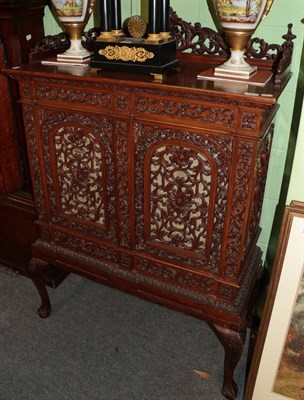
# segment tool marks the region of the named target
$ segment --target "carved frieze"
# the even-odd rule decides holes
[[[223,110],[233,111],[233,115],[234,117],[239,107],[251,109],[263,110],[265,112],[273,107],[268,104],[262,104],[255,101],[251,100],[249,95],[247,101],[234,99],[230,97],[219,96],[217,93],[209,93],[205,95],[201,93],[185,92],[186,91],[181,92],[166,88],[158,89],[149,88],[147,87],[143,88],[134,88],[135,100],[135,109],[137,103],[139,103],[141,98],[144,99],[142,107],[148,107],[145,104],[145,99],[152,99],[152,105],[155,97],[159,96],[169,102],[185,104],[192,104],[200,106],[204,106],[210,109],[214,108]]]
[[[234,108],[226,106],[219,107],[214,104],[190,103],[163,99],[161,101],[157,98],[140,96],[136,98],[135,107],[136,112],[140,114],[144,113],[145,114],[161,116],[168,116],[182,118],[183,120],[187,119],[206,123],[224,125],[222,126],[233,127],[234,125]]]
[[[216,286],[214,278],[212,278],[193,273],[193,272],[181,269],[170,267],[169,266],[141,259],[136,259],[135,270],[142,271],[148,275],[161,278],[170,281],[191,287],[195,289],[196,288],[209,294],[215,294],[215,288]]]
[[[85,104],[85,105],[100,109],[105,109],[106,111],[113,110],[126,113],[130,111],[130,92],[133,91],[131,87],[98,83],[94,84],[94,91],[92,88],[86,81],[72,80],[60,80],[60,84],[58,86],[58,80],[54,79],[35,78],[35,95],[38,100],[54,102],[54,106],[58,104],[58,102],[67,103],[77,106]],[[29,94],[25,93],[25,97],[29,97]],[[20,85],[25,85],[22,80]]]
[[[36,87],[43,86],[48,86],[52,87],[57,85],[62,86],[67,88],[76,88],[74,89],[84,88],[89,91],[94,91],[96,90],[102,92],[115,92],[126,95],[133,90],[131,86],[123,85],[112,83],[101,82],[95,81],[92,87],[92,82],[82,79],[80,80],[76,78],[74,79],[57,79],[53,77],[48,79],[41,77],[33,77],[32,80]]]
[[[37,99],[55,102],[67,102],[73,105],[83,105],[83,104],[101,109],[109,110],[113,109],[122,112],[129,112],[129,95],[115,92],[107,86],[104,88],[100,85],[96,85],[96,90],[92,91],[87,89],[85,84],[83,83],[74,87],[69,82],[69,86],[65,86],[61,85],[60,87],[48,84],[38,84],[35,88]]]
[[[87,90],[61,86],[62,87],[47,85],[43,86],[39,85],[35,87],[36,93],[36,98],[40,100],[40,99],[56,101],[62,102],[79,103],[84,103],[89,105],[102,107],[105,108],[110,108],[112,105],[112,94],[108,92],[90,91]]]
[[[73,236],[69,235],[59,231],[54,231],[54,239],[55,245],[58,244],[61,246],[65,245],[79,252],[79,251],[84,253],[88,255],[97,256],[115,263],[117,262],[117,256],[116,252],[112,249],[92,242],[88,240]]]

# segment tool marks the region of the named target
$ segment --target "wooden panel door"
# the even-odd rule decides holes
[[[117,244],[116,225],[114,176],[113,127],[113,120],[109,117],[50,108],[25,106],[26,123],[32,171],[32,175],[36,182],[34,189],[40,224],[49,227],[51,231],[56,231],[59,238],[61,232],[62,239],[74,234],[80,237],[91,237]],[[30,122],[34,113],[38,127],[35,131]],[[40,150],[37,158],[37,147]]]
[[[147,255],[161,261],[210,275],[217,276],[222,252],[230,175],[234,138],[228,134],[221,136],[197,129],[171,128],[159,125],[140,123],[135,123],[134,128],[136,143],[135,153],[136,187],[136,251],[143,256]]]

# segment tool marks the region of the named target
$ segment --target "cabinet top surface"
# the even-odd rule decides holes
[[[13,77],[23,77],[55,79],[70,81],[79,81],[80,85],[85,82],[95,84],[106,84],[121,85],[131,88],[143,88],[162,90],[172,90],[196,94],[215,96],[220,96],[224,98],[230,97],[240,101],[251,101],[257,103],[262,103],[270,105],[275,103],[289,80],[288,76],[284,83],[279,86],[275,86],[271,79],[264,87],[251,85],[246,82],[242,83],[219,82],[197,79],[197,74],[215,66],[206,62],[206,58],[197,56],[195,57],[186,57],[180,61],[180,67],[179,71],[171,71],[167,73],[162,81],[155,80],[153,76],[149,74],[143,74],[105,70],[99,70],[94,72],[89,66],[79,67],[74,66],[42,65],[40,61],[27,64],[19,68],[5,69],[2,71]]]

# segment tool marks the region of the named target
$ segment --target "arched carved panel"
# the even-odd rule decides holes
[[[81,231],[101,237],[116,240],[116,226],[114,182],[114,166],[112,124],[112,119],[74,113],[64,112],[56,112],[56,110],[40,109],[39,114],[44,152],[44,160],[50,212],[51,216],[51,222],[66,228]]]
[[[136,123],[134,129],[136,144],[136,246],[137,250],[152,254],[166,260],[173,260],[209,271],[217,274],[217,266],[222,249],[222,243],[226,210],[233,139],[229,137],[215,138],[206,134],[202,135],[194,132],[168,129]]]

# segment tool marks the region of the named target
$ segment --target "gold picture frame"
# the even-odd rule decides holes
[[[300,400],[304,398],[304,364],[301,360],[304,355],[304,348],[302,353],[302,345],[296,345],[295,340],[304,343],[304,330],[298,328],[298,337],[294,337],[295,321],[304,325],[304,318],[296,314],[300,308],[302,316],[304,304],[304,203],[295,201],[286,207],[281,227],[277,250],[263,314],[255,348],[245,391],[244,400]],[[298,360],[294,358],[298,356]]]

